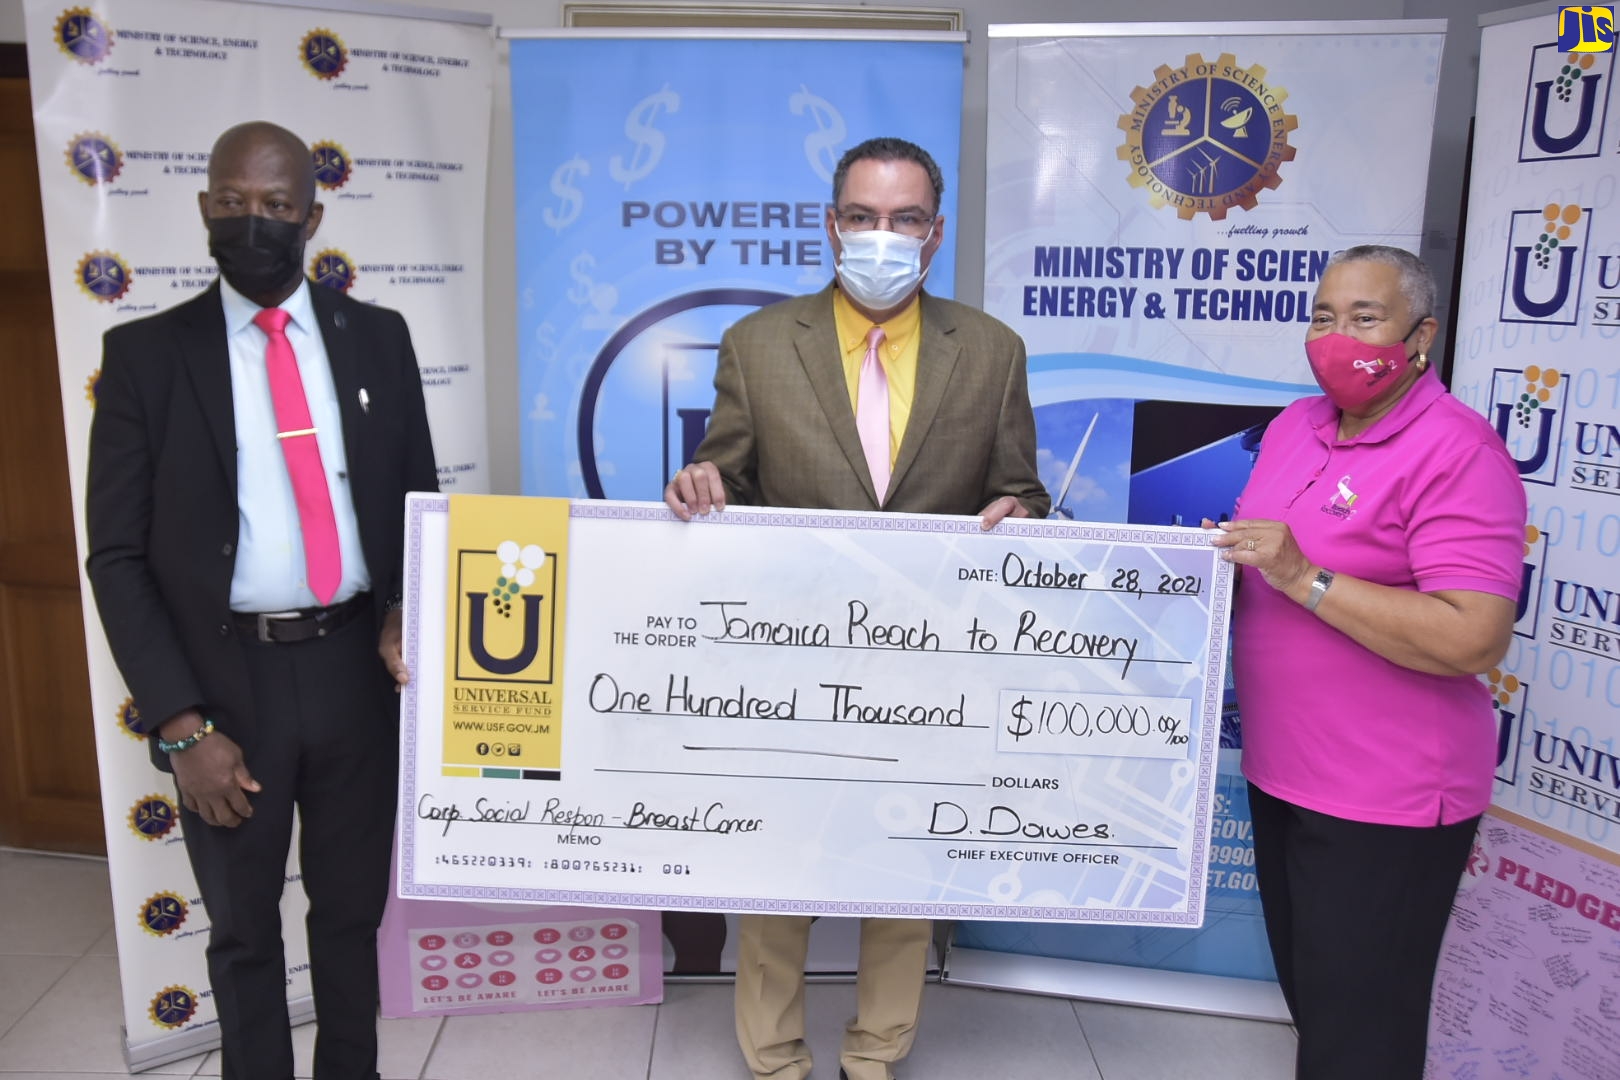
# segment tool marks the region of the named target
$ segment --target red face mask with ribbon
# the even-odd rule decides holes
[[[1342,410],[1358,409],[1374,400],[1388,387],[1393,385],[1412,363],[1406,352],[1406,341],[1421,323],[1421,319],[1400,341],[1381,346],[1369,344],[1335,331],[1306,342],[1306,352],[1315,379],[1326,395]]]

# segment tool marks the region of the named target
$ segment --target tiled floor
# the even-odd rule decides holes
[[[1292,1075],[1293,1033],[1288,1026],[933,984],[928,989],[919,1038],[900,1074],[906,1080],[1003,1080],[1286,1080]],[[120,1077],[126,1075],[121,1048],[117,965],[105,863],[0,851],[0,1080]],[[735,1045],[729,985],[669,985],[662,1006],[382,1022],[384,1080],[507,1080],[748,1080]],[[807,997],[811,1045],[822,1055],[815,1077],[836,1077],[836,1048],[853,992],[847,985],[811,985]],[[209,1054],[158,1068],[154,1076],[218,1076],[218,1056]],[[295,1031],[299,1077],[308,1077],[313,1027]]]

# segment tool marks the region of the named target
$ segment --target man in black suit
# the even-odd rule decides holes
[[[294,133],[260,121],[231,128],[215,143],[199,204],[222,279],[193,300],[107,332],[91,445],[87,507],[90,578],[112,652],[154,739],[154,759],[176,777],[187,849],[211,923],[208,964],[220,1024],[224,1078],[286,1080],[293,1075],[279,907],[295,806],[301,823],[300,855],[318,1032],[313,1073],[322,1080],[376,1077],[377,933],[388,889],[397,771],[397,687],[409,680],[399,652],[404,495],[438,486],[420,379],[406,324],[399,315],[311,285],[303,272],[303,249],[321,221],[310,151]],[[287,424],[287,365],[308,420]],[[301,470],[286,439],[318,446],[313,470]]]

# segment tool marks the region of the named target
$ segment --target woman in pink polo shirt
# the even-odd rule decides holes
[[[1477,676],[1501,660],[1510,639],[1522,566],[1526,500],[1516,467],[1487,421],[1449,395],[1427,359],[1436,334],[1433,276],[1418,258],[1400,249],[1363,245],[1332,259],[1318,286],[1305,350],[1324,396],[1297,400],[1269,426],[1237,515],[1213,541],[1242,570],[1233,642],[1260,891],[1278,977],[1299,1032],[1297,1075],[1303,1080],[1419,1080],[1424,1065],[1431,984],[1452,901],[1480,815],[1490,802],[1496,723],[1487,689]]]

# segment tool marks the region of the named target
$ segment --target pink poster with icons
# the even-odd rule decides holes
[[[662,1001],[662,935],[658,912],[562,907],[401,900],[391,898],[378,938],[382,1015],[389,1018],[645,1004]]]

